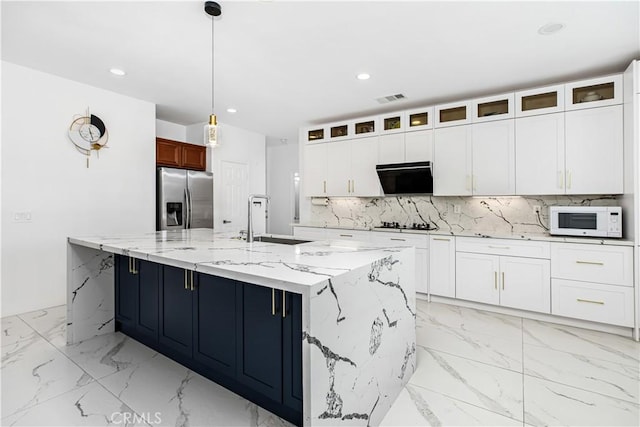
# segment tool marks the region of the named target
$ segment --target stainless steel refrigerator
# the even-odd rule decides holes
[[[161,167],[157,169],[157,207],[156,226],[157,230],[166,230],[192,228],[213,228],[213,173]]]

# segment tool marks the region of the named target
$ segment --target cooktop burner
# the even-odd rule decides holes
[[[408,226],[407,224],[401,226],[398,222],[382,222],[382,225],[378,228],[399,229],[425,230],[432,230],[436,229],[430,224],[426,223],[414,223]]]

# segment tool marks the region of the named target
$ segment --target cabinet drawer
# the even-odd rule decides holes
[[[525,257],[534,258],[543,258],[548,259],[550,256],[550,242],[528,241],[523,241],[504,239],[495,239],[464,237],[458,237],[456,240],[456,250],[459,252],[471,252],[487,254]]]
[[[551,247],[551,276],[556,278],[625,286],[633,287],[633,248],[616,246],[599,246],[587,244],[575,244],[553,243]]]
[[[428,249],[428,236],[424,235],[409,235],[408,233],[384,232],[372,231],[370,234],[372,242],[379,243],[387,243],[395,245],[401,245],[405,244],[414,246],[420,249]]]
[[[326,239],[347,240],[363,241],[365,242],[370,241],[369,232],[360,230],[353,230],[343,229],[345,230],[337,229],[326,229]]]
[[[552,279],[552,314],[622,326],[633,327],[633,288],[629,287],[598,284],[559,279]]]
[[[315,240],[323,240],[327,238],[326,233],[326,229],[324,228],[304,227],[300,227],[296,226],[293,231],[294,237],[302,239]]]

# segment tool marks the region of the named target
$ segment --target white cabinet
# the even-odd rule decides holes
[[[329,132],[328,131],[328,126],[318,126],[310,128],[304,129],[303,136],[303,140],[309,143],[316,143],[325,142],[329,139],[328,136]]]
[[[565,97],[566,103],[565,107],[566,111],[622,104],[622,98],[623,94],[622,87],[622,74],[614,75],[573,82],[565,84]]]
[[[633,326],[633,248],[622,246],[604,246],[588,244],[553,243],[551,248],[552,302],[552,314],[629,327]]]
[[[303,177],[304,193],[306,197],[323,196],[327,196],[327,188],[328,144],[309,144],[304,147],[304,162],[303,169],[304,173]]]
[[[433,130],[423,130],[411,132],[383,135],[379,137],[378,152],[378,163],[383,164],[412,162],[433,161]]]
[[[404,112],[405,122],[405,128],[407,132],[417,131],[429,129],[433,129],[434,115],[434,107],[423,107],[416,109],[408,110]]]
[[[550,297],[550,267],[548,242],[536,242],[514,241],[498,239],[458,238],[456,242],[456,297],[462,299],[538,312],[549,313],[551,304]]]
[[[566,113],[565,136],[566,194],[623,194],[623,108],[621,104],[607,107],[584,109]]]
[[[515,117],[524,117],[536,115],[564,112],[564,85],[556,85],[515,92]]]
[[[381,125],[380,133],[381,135],[397,133],[404,132],[406,131],[406,117],[404,112],[395,112],[389,113],[380,116],[380,127]]]
[[[472,195],[471,183],[472,163],[472,130],[471,125],[434,129],[434,163],[433,167],[434,183],[434,195],[439,196],[457,195],[460,196],[468,196]]]
[[[375,197],[381,194],[379,182],[375,169],[378,160],[377,151],[378,137],[368,137],[359,139],[332,142],[327,144],[327,176],[326,180],[327,196]]]
[[[565,190],[564,176],[565,162],[565,112],[540,115],[515,119],[515,139],[517,143],[515,167],[516,177],[516,194],[523,195],[541,195],[564,194]]]
[[[440,105],[434,107],[435,122],[434,123],[435,128],[464,125],[465,124],[470,124],[472,120],[471,113],[471,100],[463,101]]]
[[[429,267],[429,241],[427,236],[421,235],[411,235],[393,232],[380,232],[375,231],[370,232],[371,242],[386,244],[390,246],[398,246],[409,245],[415,247],[415,286],[416,292],[427,293],[428,289],[429,277],[428,273]]]
[[[473,173],[472,184],[473,195],[515,195],[515,142],[514,119],[508,119],[484,123],[472,124],[472,169]]]
[[[451,236],[441,236],[431,235],[429,239],[429,293],[434,295],[455,298],[455,266],[456,254],[455,237]]]
[[[327,228],[325,234],[327,239],[344,240],[350,240],[367,242],[370,241],[370,232],[361,230],[339,229],[335,229]]]
[[[514,118],[514,93],[509,93],[505,94],[499,95],[472,100],[472,119],[473,123],[477,123]]]
[[[309,227],[299,226],[293,226],[293,233],[294,237],[305,240],[317,241],[318,240],[326,240],[326,229],[324,228]]]

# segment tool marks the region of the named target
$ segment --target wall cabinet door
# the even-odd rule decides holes
[[[623,194],[623,108],[621,104],[607,107],[595,108],[566,112],[566,194]]]
[[[519,118],[515,120],[516,150],[516,161],[515,165],[516,177],[516,193],[520,195],[541,195],[564,194],[565,190],[564,176],[565,162],[565,113],[558,113]]]
[[[515,142],[514,119],[508,119],[491,122],[472,124],[473,146],[472,150],[473,190],[473,195],[515,195]]]
[[[204,274],[197,274],[197,285],[193,302],[194,347],[193,352],[194,359],[200,362],[209,368],[222,373],[230,377],[234,377],[236,368],[236,292],[240,290],[240,284],[233,280]]]
[[[462,299],[497,305],[500,303],[499,295],[498,284],[499,267],[499,256],[471,253],[458,252],[456,255],[456,297]]]
[[[182,167],[194,170],[199,170],[203,171],[206,170],[206,147],[197,145],[189,144],[182,144]]]
[[[351,196],[366,197],[376,197],[382,194],[378,176],[375,169],[378,159],[377,151],[378,141],[378,137],[368,137],[351,141],[351,154],[350,158],[351,182]]]
[[[327,195],[332,196],[347,196],[351,195],[351,141],[340,141],[327,144]]]
[[[138,289],[138,275],[134,273],[132,266],[132,262],[140,262],[127,256],[115,255],[115,267],[116,271],[115,284],[115,296],[116,300],[115,321],[125,330],[131,330],[135,329],[136,314],[138,301],[137,297]]]
[[[455,246],[455,237],[435,236],[429,236],[429,291],[431,294],[448,297],[455,298],[455,264],[456,259]]]
[[[410,162],[433,161],[433,130],[423,130],[421,131],[409,132],[405,134],[405,161]]]
[[[434,195],[439,196],[457,195],[462,196],[467,196],[472,195],[471,184],[472,156],[471,133],[471,125],[466,125],[447,128],[434,129],[434,164],[433,168],[434,178]]]
[[[281,292],[266,287],[243,283],[241,299],[236,306],[239,317],[238,341],[237,378],[242,383],[277,402],[282,402],[282,337]]]
[[[182,147],[179,142],[156,137],[156,164],[159,166],[178,167],[182,167],[182,153],[183,155]]]
[[[405,133],[397,133],[393,134],[379,136],[378,153],[378,164],[402,163],[405,162]]]
[[[327,144],[312,144],[304,147],[304,173],[303,177],[304,191],[305,196],[310,197],[317,196],[321,197],[327,195],[327,173],[328,157]]]
[[[164,265],[162,265],[163,277],[161,282],[160,306],[162,314],[159,333],[159,343],[187,357],[192,357],[192,339],[193,335],[192,318],[192,303],[193,293],[190,289],[189,282],[192,272],[180,268]]]
[[[158,264],[142,260],[137,260],[137,265],[136,269],[139,277],[137,301],[136,330],[139,333],[151,338],[154,342],[158,340],[159,326],[159,317],[160,269]]]
[[[546,313],[550,313],[551,305],[550,260],[515,257],[500,257],[500,305],[520,309]]]

